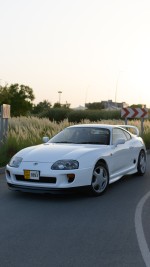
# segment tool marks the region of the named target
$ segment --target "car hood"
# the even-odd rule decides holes
[[[101,152],[104,152],[108,146],[100,145],[92,145],[64,144],[47,143],[45,144],[39,145],[31,147],[26,148],[17,153],[16,156],[22,157],[24,162],[27,161],[46,162],[50,162],[52,163],[58,160],[63,159],[78,159],[85,154],[90,153],[93,151],[97,150],[101,150]]]

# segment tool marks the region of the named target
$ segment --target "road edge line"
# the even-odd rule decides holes
[[[144,261],[146,265],[146,267],[149,267],[150,265],[150,252],[146,240],[143,228],[142,221],[142,211],[145,203],[150,196],[150,191],[144,195],[141,199],[137,205],[135,213],[135,229],[138,242],[141,253]]]

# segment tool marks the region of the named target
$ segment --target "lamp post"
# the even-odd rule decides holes
[[[62,91],[58,91],[59,97],[59,105],[61,102],[61,97]]]

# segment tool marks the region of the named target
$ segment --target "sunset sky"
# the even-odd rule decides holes
[[[72,108],[90,102],[98,102],[111,99],[118,102],[126,102],[129,104],[145,104],[150,107],[150,0],[0,0],[0,85],[15,83],[27,85],[31,87],[35,95],[35,104],[46,99],[53,104],[59,100],[59,96],[58,91],[62,91],[61,98],[61,103],[70,103]]]

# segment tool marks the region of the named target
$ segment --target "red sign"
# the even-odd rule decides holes
[[[146,108],[122,108],[121,113],[121,117],[126,118],[148,118],[148,109]]]

